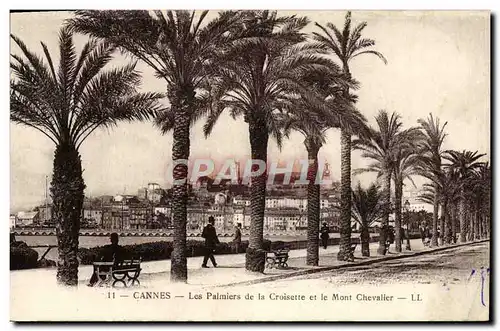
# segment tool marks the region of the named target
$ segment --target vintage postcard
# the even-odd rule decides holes
[[[490,11],[255,11],[85,10],[81,11],[10,12],[10,320],[15,322],[35,321],[490,321],[490,300],[491,179],[490,154]]]

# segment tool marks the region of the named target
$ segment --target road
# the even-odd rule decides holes
[[[489,266],[489,242],[446,250],[439,252],[356,267],[334,270],[253,285],[236,287],[234,291],[253,293],[259,293],[259,301],[254,305],[246,307],[247,311],[260,310],[260,316],[272,320],[296,321],[301,320],[335,321],[484,321],[489,319],[489,290],[490,278],[486,271]],[[271,303],[262,308],[261,299]],[[279,304],[279,314],[274,306]]]
[[[325,272],[287,279],[280,281],[255,285],[260,288],[265,287],[282,287],[290,286],[293,282],[293,287],[306,287],[310,284],[317,286],[348,285],[363,285],[400,284],[456,284],[467,282],[471,275],[472,270],[476,270],[475,276],[480,276],[481,267],[489,268],[489,242],[476,245],[457,248],[431,254],[383,262],[375,264]]]

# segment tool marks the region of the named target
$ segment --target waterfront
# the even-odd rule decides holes
[[[37,236],[34,235],[30,236],[16,236],[16,240],[25,242],[28,246],[49,245],[57,245],[57,240],[56,236]],[[172,241],[174,237],[143,236],[135,236],[131,237],[120,237],[120,245],[128,245],[162,241]],[[105,245],[109,244],[109,238],[105,236],[79,236],[79,247],[88,248]],[[306,234],[298,234],[296,235],[264,235],[264,238],[273,241],[293,241],[306,240]],[[57,249],[54,248],[48,253],[46,257],[53,260],[57,260]],[[228,242],[232,241],[232,237],[219,237],[220,242]],[[45,252],[46,248],[36,248],[37,252],[39,253],[39,257]],[[330,238],[339,238],[339,233],[331,233]],[[194,237],[192,238],[188,237],[188,240],[204,240],[200,237]],[[241,240],[248,240],[248,236],[243,235]]]
[[[16,241],[24,241],[28,246],[39,245],[57,245],[57,241],[56,236],[16,236]],[[161,241],[172,241],[174,237],[167,237],[149,236],[147,237],[136,236],[132,237],[120,237],[120,245],[127,245]],[[79,236],[79,246],[86,248],[101,246],[109,244],[109,238],[105,236]],[[285,241],[306,240],[306,237],[303,233],[298,235],[282,235],[278,236],[274,235],[264,236],[264,238],[274,241]],[[233,237],[219,237],[220,242],[227,242],[232,241]],[[187,240],[204,240],[200,237],[194,237],[192,238],[188,237]],[[329,237],[339,237],[339,233],[332,233]],[[242,240],[248,240],[248,236],[243,235]]]

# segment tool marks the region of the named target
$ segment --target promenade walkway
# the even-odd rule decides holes
[[[224,285],[239,282],[256,280],[277,275],[319,268],[305,265],[306,249],[290,250],[288,263],[289,268],[285,270],[281,269],[266,269],[264,274],[255,273],[246,271],[244,267],[245,261],[245,254],[215,255],[219,267],[201,268],[203,257],[194,257],[188,258],[188,284],[205,286]],[[159,261],[142,262],[141,284],[145,287],[154,286],[170,282],[170,260],[163,260]],[[39,279],[43,279],[51,283],[55,283],[56,275],[56,268],[46,268],[42,269],[19,270],[11,272],[11,282],[13,286],[30,283]],[[336,245],[326,249],[320,248],[320,267],[328,267],[349,264],[349,262],[339,262],[336,258],[340,246]],[[381,258],[375,253],[379,243],[370,243],[371,258],[361,257],[361,248],[359,244],[354,254],[355,262],[371,260]],[[92,266],[82,264],[79,268],[79,282],[82,286],[87,283],[92,271]],[[405,254],[430,249],[423,247],[420,239],[411,240],[412,251],[400,253]],[[388,255],[394,255],[394,248],[392,244]]]
[[[244,269],[245,254],[216,256],[219,268],[201,268],[202,257],[188,258],[188,284],[170,282],[170,260],[145,262],[142,264],[141,285],[125,289],[99,287],[95,288],[86,286],[92,271],[92,266],[80,266],[79,271],[80,286],[76,288],[64,288],[56,285],[56,268],[10,271],[10,285],[11,318],[18,320],[58,320],[62,318],[75,321],[88,320],[104,321],[109,320],[189,320],[193,317],[189,313],[190,309],[200,312],[199,320],[212,320],[213,316],[218,316],[216,310],[221,309],[231,310],[235,314],[242,309],[248,310],[248,301],[233,302],[228,300],[224,306],[208,305],[202,300],[190,300],[192,295],[209,292],[232,293],[239,293],[243,295],[248,291],[255,292],[255,288],[266,288],[273,284],[258,284],[269,281],[278,281],[289,276],[297,276],[309,273],[363,264],[367,264],[401,258],[407,255],[423,254],[458,246],[456,245],[433,248],[424,247],[419,239],[411,240],[412,250],[396,254],[392,245],[387,256],[377,256],[376,251],[378,243],[370,243],[371,258],[361,258],[360,246],[356,247],[354,263],[336,261],[339,246],[330,246],[327,250],[320,249],[320,267],[312,267],[305,264],[306,249],[290,251],[289,270],[266,270],[264,274],[249,272]],[[172,300],[141,300],[140,295],[146,293],[170,293]],[[332,270],[329,274],[329,290],[336,288],[335,281],[336,271]],[[290,289],[296,291],[308,291],[308,288]],[[385,287],[386,291],[393,287]],[[407,259],[419,258],[415,256]],[[166,314],[161,315],[160,310]]]
[[[199,286],[221,286],[244,282],[260,281],[264,279],[275,279],[286,274],[301,272],[308,272],[327,267],[337,267],[353,263],[336,261],[339,245],[334,245],[326,249],[320,248],[320,256],[319,267],[308,266],[305,261],[306,249],[292,250],[289,254],[288,269],[266,269],[264,274],[249,272],[245,270],[245,254],[215,255],[219,267],[213,268],[209,262],[210,268],[201,268],[203,257],[196,257],[188,258],[188,284]],[[170,260],[163,260],[159,261],[142,262],[142,272],[140,278],[142,288],[154,287],[170,283]],[[392,244],[388,255],[382,256],[377,255],[378,243],[370,243],[370,251],[371,257],[362,257],[360,244],[356,247],[354,263],[369,263],[384,259],[426,251],[433,250],[428,247],[424,247],[420,239],[412,239],[411,244],[412,251],[405,251],[403,246],[403,253],[396,254]],[[43,269],[35,269],[11,271],[11,285],[15,287],[35,282],[42,279],[46,282],[55,285],[56,273],[56,268],[45,268]],[[79,282],[82,286],[86,284],[92,272],[92,266],[82,264],[79,268]]]

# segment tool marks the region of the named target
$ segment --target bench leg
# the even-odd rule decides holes
[[[99,287],[106,285],[107,285],[108,287],[112,277],[111,274],[111,270],[107,271],[101,272],[99,267],[97,267],[95,271],[94,269],[94,273],[96,273],[97,277],[97,281],[94,286]]]
[[[117,275],[115,274],[113,274],[113,278],[114,280],[112,284],[112,287],[116,287],[114,286],[120,283],[123,284],[124,287],[127,287],[126,278],[127,276],[128,278],[128,273],[124,273],[126,274],[122,274],[121,277],[117,277]]]
[[[119,283],[123,284],[123,288],[124,286],[126,289],[127,285],[125,281],[126,280],[120,279],[115,279],[113,282],[112,287],[116,287],[115,285],[119,284]]]
[[[127,272],[127,276],[128,284],[129,288],[131,286],[136,286],[134,285],[140,286],[140,282],[138,278],[139,278],[140,272],[141,271],[135,271],[132,276]]]
[[[275,267],[276,261],[274,258],[269,258],[269,256],[266,260],[266,268],[271,269]]]

